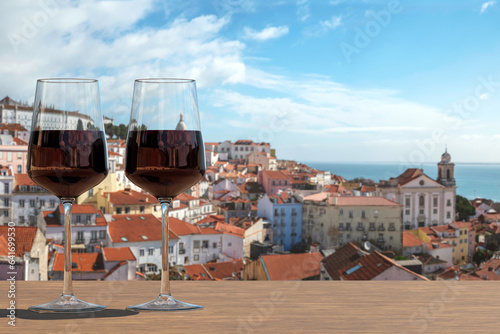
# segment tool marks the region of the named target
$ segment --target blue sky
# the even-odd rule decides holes
[[[436,162],[446,146],[456,162],[500,162],[500,134],[496,125],[500,123],[500,1],[360,1],[324,0],[270,1],[228,0],[188,1],[130,0],[126,1],[68,0],[21,0],[0,3],[0,38],[3,46],[0,51],[0,93],[19,100],[32,101],[36,78],[74,76],[99,78],[103,113],[118,123],[128,123],[133,79],[144,77],[189,77],[197,80],[203,133],[206,141],[248,139],[270,142],[277,152],[278,158],[305,161],[387,161],[419,166],[423,161]]]

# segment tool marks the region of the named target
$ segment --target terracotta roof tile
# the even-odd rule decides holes
[[[112,243],[131,242],[156,241],[162,240],[162,223],[153,214],[137,214],[135,215],[116,215],[112,216],[113,220],[108,223],[108,230]],[[170,229],[169,239],[179,239],[176,235],[172,233],[172,229]],[[177,219],[170,217],[168,222],[176,221]]]
[[[148,204],[153,205],[158,203],[157,199],[153,196],[148,194],[142,193],[132,190],[122,190],[115,192],[105,192],[102,196],[106,197],[108,193],[110,197],[110,203],[118,205],[144,205]]]
[[[357,246],[352,243],[349,243],[344,246],[338,249],[332,254],[322,260],[323,265],[330,275],[334,280],[339,280],[340,278],[339,270],[347,266],[352,263],[358,259],[366,253],[360,250]]]
[[[242,259],[237,259],[232,261],[213,263],[207,263],[203,265],[205,269],[210,275],[212,278],[221,280],[224,279],[228,279],[238,277],[244,267]]]
[[[113,262],[118,261],[132,261],[136,260],[135,256],[134,256],[129,247],[105,247],[101,250],[103,251],[104,260],[107,261]]]
[[[403,231],[403,247],[415,247],[422,246],[423,242],[417,237],[408,231]]]
[[[104,272],[105,270],[102,261],[102,255],[99,253],[72,253],[71,256],[72,267],[72,271],[83,272]],[[64,254],[58,253],[57,252],[52,270],[53,271],[64,271]]]
[[[324,256],[319,252],[315,252],[313,253],[287,254],[277,255],[263,255],[259,257],[265,266],[269,280],[300,280],[319,275],[320,271],[320,263]]]
[[[23,257],[25,252],[30,252],[32,247],[33,242],[37,231],[37,227],[29,227],[15,226],[15,245],[16,243],[15,252],[15,257]],[[0,228],[0,238],[5,240],[0,242],[0,256],[9,256],[8,241],[9,233],[13,232],[9,230],[9,226],[3,224]]]

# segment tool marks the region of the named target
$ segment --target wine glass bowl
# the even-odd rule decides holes
[[[205,172],[205,155],[199,117],[195,81],[188,79],[180,79],[157,78],[153,79],[140,79],[135,81],[129,128],[127,137],[125,174],[132,182],[157,198],[161,206],[162,212],[162,253],[161,286],[159,297],[147,303],[126,307],[130,311],[167,311],[190,310],[202,308],[201,306],[181,302],[172,297],[170,291],[168,249],[168,212],[170,204],[174,197],[200,181]]]
[[[78,299],[73,295],[71,259],[71,215],[72,205],[78,196],[100,183],[108,174],[107,148],[100,105],[98,82],[93,79],[62,79],[41,79],[37,81],[31,133],[28,148],[28,175],[36,183],[60,198],[64,211],[64,284],[62,297],[52,302],[30,307],[30,310],[38,312],[68,312],[73,313],[101,311],[105,306],[85,302]]]

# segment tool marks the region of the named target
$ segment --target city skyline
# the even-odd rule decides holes
[[[500,163],[500,153],[488,149],[500,139],[493,126],[498,119],[500,76],[497,60],[500,49],[500,38],[495,33],[500,26],[500,5],[493,1],[430,2],[411,3],[396,1],[280,1],[270,2],[237,0],[191,1],[165,3],[158,1],[79,1],[48,0],[0,4],[3,16],[0,25],[4,47],[0,52],[1,92],[16,100],[32,101],[36,79],[43,77],[94,77],[100,80],[103,114],[127,125],[132,93],[133,80],[140,77],[190,77],[197,80],[202,126],[205,141],[248,139],[269,142],[278,150],[278,158],[302,161],[337,161],[350,162],[409,161],[414,164],[437,161],[447,145],[455,162]]]

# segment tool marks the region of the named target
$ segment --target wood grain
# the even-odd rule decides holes
[[[74,281],[75,296],[86,301],[101,303],[108,306],[107,310],[90,315],[40,314],[27,311],[28,306],[51,301],[60,296],[63,282],[16,282],[16,328],[8,326],[6,314],[8,283],[4,281],[0,284],[1,305],[0,333],[45,333],[49,328],[51,333],[147,333],[153,331],[163,333],[394,333],[402,334],[419,333],[498,333],[500,322],[500,291],[495,282],[399,282],[291,281],[287,282],[271,281],[226,281],[172,282],[173,295],[180,300],[205,306],[204,310],[178,313],[158,313],[154,312],[134,313],[123,310],[126,306],[151,300],[158,295],[159,282],[116,281],[112,282]]]

